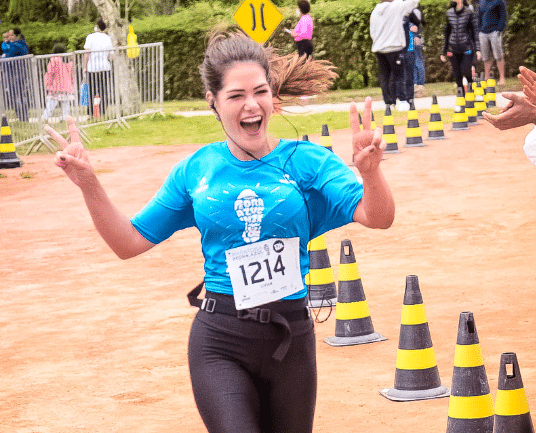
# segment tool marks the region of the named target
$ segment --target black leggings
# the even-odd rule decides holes
[[[272,324],[262,324],[226,315],[199,311],[191,328],[188,351],[189,365],[193,391],[198,410],[209,433],[312,433],[317,386],[315,337],[312,319],[289,322],[293,334],[290,348],[281,362],[271,358],[281,340],[280,330]]]
[[[305,40],[296,41],[296,45],[298,52],[299,56],[301,56],[305,55],[308,57],[312,56],[313,50],[313,45],[311,40],[309,40],[303,39]]]
[[[463,77],[466,77],[469,87],[472,83],[472,74],[473,54],[463,53],[453,53],[453,55],[449,57],[451,63],[455,81],[458,87],[464,89],[463,82]]]

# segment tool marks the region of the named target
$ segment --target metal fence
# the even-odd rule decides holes
[[[46,122],[61,133],[67,134],[65,116],[69,115],[75,118],[81,130],[82,138],[89,139],[83,128],[106,123],[128,128],[127,119],[143,115],[163,112],[163,42],[150,44],[143,44],[136,47],[118,47],[108,51],[79,51],[36,56],[32,55],[0,59],[0,116],[5,114],[11,129],[14,146],[29,144],[26,154],[44,145],[51,151],[56,151],[43,130]]]

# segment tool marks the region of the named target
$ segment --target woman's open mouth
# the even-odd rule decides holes
[[[262,122],[262,116],[258,116],[246,119],[240,121],[240,125],[248,132],[250,133],[254,133],[258,132],[261,126]]]

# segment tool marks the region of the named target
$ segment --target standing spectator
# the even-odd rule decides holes
[[[415,33],[417,32],[420,21],[413,9],[409,14],[404,17],[403,22],[404,30],[406,38],[406,48],[404,54],[405,60],[404,83],[407,101],[411,103],[414,99],[414,80],[415,58]]]
[[[53,56],[47,66],[47,71],[44,77],[44,83],[47,91],[46,102],[46,108],[42,116],[42,121],[47,122],[54,110],[59,101],[62,107],[62,120],[66,120],[67,115],[69,115],[70,105],[74,99],[73,64],[73,60],[69,61],[67,56]],[[63,44],[56,44],[54,47],[54,53],[57,54],[67,52]]]
[[[14,59],[6,63],[5,68],[8,84],[7,88],[8,92],[8,96],[6,106],[13,107],[19,120],[26,122],[28,121],[28,105],[27,82],[27,75],[30,66],[27,58],[25,59]],[[11,58],[25,56],[29,54],[28,48],[21,31],[18,26],[8,31],[8,41],[6,45],[5,58]]]
[[[499,73],[499,81],[496,83],[501,86],[505,84],[505,66],[504,53],[502,47],[502,34],[506,26],[506,21],[507,13],[504,0],[479,0],[478,17],[479,37],[484,65],[485,79],[489,78],[493,58],[495,59]]]
[[[113,46],[112,41],[109,35],[105,33],[106,26],[103,20],[99,19],[94,29],[94,33],[89,34],[86,38],[84,49],[91,51],[84,54],[84,66],[83,64],[84,79],[87,77],[89,88],[89,97],[88,112],[92,118],[94,114],[94,101],[96,96],[100,97],[100,115],[104,115],[109,102],[109,96],[111,92],[112,79],[111,68],[111,62],[113,58]]]
[[[403,26],[403,18],[419,5],[419,0],[382,0],[374,9],[370,18],[370,33],[373,41],[372,50],[377,55],[380,75],[380,83],[385,104],[389,107],[394,106],[398,97],[399,103],[397,108],[401,111],[409,111],[409,103],[405,92],[404,79],[405,64],[404,53],[406,46],[406,38]]]
[[[313,50],[312,38],[313,30],[313,20],[309,14],[310,10],[310,3],[306,0],[299,0],[296,12],[300,19],[296,27],[292,30],[285,29],[289,33],[294,37],[299,56],[305,55],[307,57],[311,57]]]
[[[472,86],[472,69],[474,54],[475,50],[477,59],[480,60],[480,44],[478,36],[478,20],[473,8],[468,5],[467,0],[456,0],[451,2],[447,11],[443,53],[440,57],[443,62],[446,62],[448,57],[452,66],[455,81],[458,88],[462,87],[465,96],[464,82],[463,78],[465,77],[468,86]]]
[[[424,47],[423,28],[426,24],[425,18],[420,9],[416,8],[413,12],[420,21],[420,25],[418,26],[417,31],[414,35],[415,53],[414,82],[414,90],[417,97],[422,97],[425,83],[425,69],[423,47]]]

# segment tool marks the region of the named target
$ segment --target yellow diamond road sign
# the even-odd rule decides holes
[[[270,0],[244,0],[240,5],[233,17],[239,26],[243,29],[245,33],[258,43],[264,43],[269,39],[273,32],[278,26],[283,18],[282,14]]]

